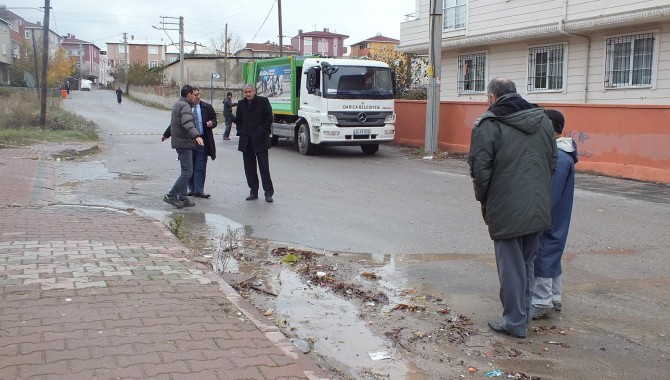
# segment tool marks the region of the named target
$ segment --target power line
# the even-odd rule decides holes
[[[275,0],[272,5],[265,19],[259,29],[254,36],[255,37],[252,37],[251,41],[253,41],[260,31],[264,25],[273,9],[276,2],[276,0]]]

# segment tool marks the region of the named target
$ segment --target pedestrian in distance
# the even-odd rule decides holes
[[[200,91],[198,87],[193,86],[193,98],[195,103],[192,110],[196,127],[203,140],[203,145],[196,145],[193,151],[193,174],[188,182],[188,195],[201,198],[210,198],[210,194],[204,193],[204,187],[206,176],[207,163],[208,155],[214,161],[216,157],[216,147],[212,129],[217,126],[217,120],[216,113],[211,104],[204,102],[200,100]]]
[[[195,99],[193,94],[194,90],[190,85],[186,85],[181,88],[181,96],[175,103],[172,108],[170,128],[171,146],[177,153],[181,171],[172,188],[162,199],[177,208],[190,207],[196,205],[187,198],[187,190],[188,182],[193,173],[193,151],[197,145],[202,146],[203,140],[198,131],[195,125],[192,109],[195,103]],[[167,138],[164,133],[161,139],[163,141]]]
[[[239,139],[238,150],[242,152],[245,174],[250,193],[246,200],[253,200],[258,199],[259,184],[258,171],[260,174],[266,202],[273,202],[274,189],[270,174],[268,150],[271,146],[271,127],[273,118],[271,105],[266,97],[256,95],[254,86],[247,83],[244,87],[244,98],[238,101],[235,122]]]
[[[547,315],[551,309],[562,311],[562,271],[561,260],[566,244],[571,218],[574,196],[575,172],[574,168],[578,160],[576,143],[569,137],[562,137],[565,122],[563,114],[556,110],[548,109],[544,111],[552,123],[555,134],[558,156],[556,170],[552,177],[551,198],[551,212],[552,218],[551,227],[543,233],[540,239],[538,251],[534,261],[534,275],[532,300],[534,319],[540,318]]]
[[[476,200],[480,202],[482,214],[490,236],[493,241],[500,287],[499,294],[503,309],[502,321],[487,323],[493,331],[519,338],[526,338],[527,326],[532,320],[531,292],[534,258],[537,252],[540,236],[551,224],[551,178],[556,166],[556,144],[552,126],[543,109],[526,101],[517,93],[515,83],[505,77],[491,80],[487,88],[488,110],[476,120],[471,137],[471,144],[468,159]]]
[[[121,104],[122,100],[123,92],[119,86],[118,89],[116,91],[116,95],[118,104]]]
[[[237,107],[237,104],[234,104],[232,100],[232,93],[227,91],[226,98],[223,102],[223,113],[225,124],[225,128],[223,136],[223,140],[230,140],[230,134],[232,126],[233,121],[233,117],[232,108]]]

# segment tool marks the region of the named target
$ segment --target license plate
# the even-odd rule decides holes
[[[354,129],[353,131],[354,135],[367,135],[371,134],[371,129]]]

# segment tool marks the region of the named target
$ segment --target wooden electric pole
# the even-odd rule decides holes
[[[279,33],[279,56],[283,58],[283,43],[282,22],[281,0],[277,0],[278,4],[278,13]]]
[[[43,40],[42,71],[41,105],[40,114],[40,124],[42,128],[46,128],[47,93],[47,77],[48,71],[49,49],[49,29],[50,7],[50,0],[45,0],[45,11],[44,15],[42,39]]]
[[[224,89],[228,90],[227,89],[227,70],[228,42],[228,25],[226,22],[225,26],[224,43],[224,65],[223,69]]]
[[[127,33],[123,32],[124,37],[124,41],[125,61],[124,69],[125,77],[125,94],[128,95],[129,91],[129,69],[128,71],[129,65],[129,53],[127,39]]]

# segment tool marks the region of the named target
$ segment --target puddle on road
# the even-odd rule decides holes
[[[171,211],[144,209],[145,213],[166,224],[176,215],[184,215],[185,226],[190,230],[205,237],[213,248],[201,254],[210,256],[218,245],[219,238],[231,229],[240,231],[239,235],[246,245],[239,250],[249,260],[237,260],[231,255],[226,263],[225,273],[239,273],[239,280],[253,278],[253,282],[277,296],[273,297],[251,290],[250,299],[260,311],[274,309],[269,318],[280,327],[289,338],[297,338],[313,342],[312,354],[320,356],[337,371],[341,371],[356,379],[374,379],[415,380],[429,378],[430,369],[419,369],[414,362],[414,353],[408,353],[378,332],[365,315],[386,318],[397,318],[389,312],[393,306],[407,301],[404,291],[411,287],[418,290],[415,284],[411,284],[402,276],[403,268],[418,263],[428,263],[440,261],[463,260],[474,255],[428,255],[416,254],[400,256],[347,253],[338,253],[339,259],[369,268],[381,277],[375,285],[387,295],[390,301],[388,305],[372,307],[358,304],[335,293],[328,287],[307,283],[293,268],[279,263],[279,258],[272,256],[271,249],[280,245],[315,251],[307,247],[299,247],[294,244],[254,239],[252,229],[220,215],[176,210]],[[384,360],[372,360],[369,353],[385,352],[392,358]],[[342,272],[358,277],[356,272],[346,272],[349,268],[338,268]],[[330,257],[334,253],[320,251]]]
[[[376,336],[368,327],[366,321],[360,319],[358,308],[350,302],[342,299],[327,288],[307,285],[298,274],[289,269],[285,269],[280,266],[274,266],[266,271],[265,285],[279,295],[272,301],[275,308],[273,319],[277,324],[292,331],[298,338],[314,341],[314,352],[343,364],[356,375],[381,375],[386,379],[419,379],[417,370],[405,363],[400,352],[392,347],[390,343]],[[387,352],[392,359],[372,361],[368,353]]]

